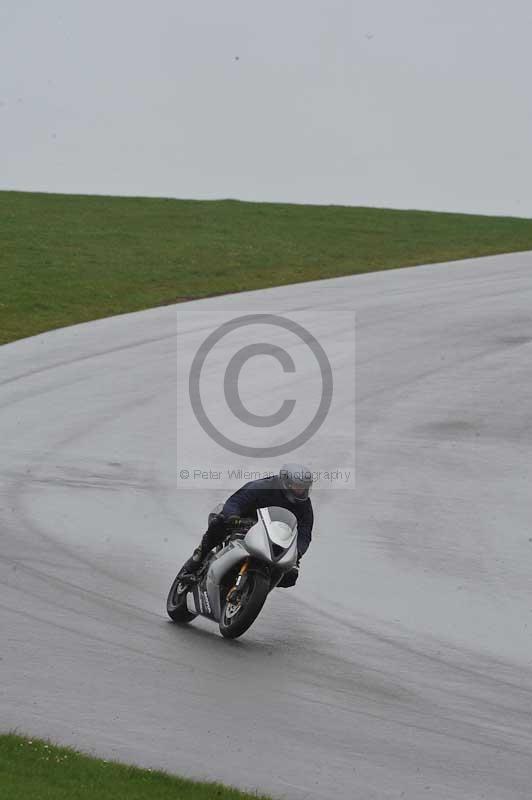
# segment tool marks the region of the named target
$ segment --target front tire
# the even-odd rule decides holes
[[[247,582],[240,599],[238,603],[225,602],[219,626],[221,634],[226,638],[236,638],[243,634],[252,625],[262,608],[269,592],[270,584],[269,580],[259,573],[249,572],[247,578]]]
[[[187,605],[187,595],[190,589],[178,574],[174,580],[169,592],[167,600],[167,612],[172,621],[180,623],[187,623],[193,620],[198,615],[189,611]]]

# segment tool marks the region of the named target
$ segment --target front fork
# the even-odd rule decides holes
[[[230,589],[226,597],[226,602],[229,602],[232,597],[238,592],[242,589],[245,583],[245,579],[249,566],[249,559],[246,559],[241,567],[235,583]]]

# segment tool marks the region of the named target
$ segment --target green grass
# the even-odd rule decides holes
[[[192,201],[0,192],[0,343],[74,323],[193,298],[335,276],[521,250],[532,249],[532,220],[382,209],[245,203],[234,201]]]
[[[48,742],[11,735],[0,735],[0,797],[4,800],[98,800],[250,800],[268,800],[262,796],[248,794],[213,783],[199,783],[172,776],[162,772],[146,770],[88,757],[71,749],[56,747]]]

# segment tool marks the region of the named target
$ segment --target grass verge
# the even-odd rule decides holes
[[[0,797],[5,800],[108,800],[269,800],[263,796],[246,794],[214,783],[199,783],[172,776],[162,772],[141,769],[88,757],[68,748],[57,747],[45,741],[12,735],[0,735]]]
[[[234,201],[192,201],[0,192],[0,343],[86,320],[212,295],[330,277],[507,252],[532,249],[532,220],[455,214],[346,207],[246,203]]]

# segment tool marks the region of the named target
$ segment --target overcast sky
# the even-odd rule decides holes
[[[509,214],[532,217],[532,2],[526,0],[242,0],[0,0],[0,188],[69,192],[345,204]]]

